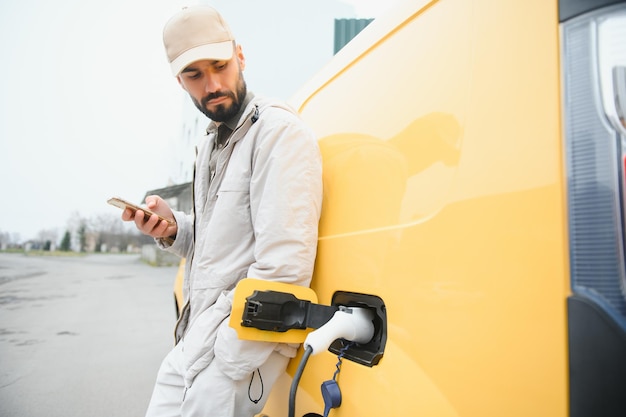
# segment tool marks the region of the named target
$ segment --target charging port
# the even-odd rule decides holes
[[[371,367],[377,365],[383,355],[387,337],[387,327],[386,308],[382,299],[376,296],[342,291],[336,291],[332,298],[332,306],[358,307],[370,309],[374,314],[374,335],[370,342],[363,344],[351,344],[343,354],[343,358]],[[333,342],[329,348],[330,351],[338,355],[350,343],[343,339],[338,339]]]

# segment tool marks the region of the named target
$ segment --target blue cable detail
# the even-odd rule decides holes
[[[336,365],[336,370],[333,375],[333,379],[323,382],[321,389],[325,405],[324,410],[324,417],[328,417],[329,412],[333,408],[337,408],[341,405],[342,399],[341,391],[337,382],[337,377],[341,370],[342,360],[343,357],[347,351],[355,342],[348,342],[340,351],[338,355],[338,361]]]

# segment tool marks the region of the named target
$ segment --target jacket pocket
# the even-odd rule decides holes
[[[251,228],[250,201],[250,185],[248,180],[232,180],[223,182],[218,190],[213,217],[219,221],[227,222],[231,220],[235,222],[225,226],[236,233],[238,229],[245,231]]]
[[[210,213],[203,213],[196,219],[197,224],[193,273],[190,283],[192,289],[215,288],[226,288],[234,286],[237,280],[245,277],[248,269],[254,261],[254,234],[250,211],[249,183],[244,178],[231,181],[223,181],[219,187]]]

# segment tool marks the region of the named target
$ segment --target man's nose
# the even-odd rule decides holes
[[[206,74],[205,92],[208,93],[213,93],[220,90],[221,89],[221,85],[219,82],[218,77],[213,76],[209,74]]]

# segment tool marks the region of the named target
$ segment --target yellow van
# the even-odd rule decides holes
[[[337,290],[374,296],[383,301],[387,319],[385,349],[375,366],[344,359],[338,379],[342,394],[341,406],[330,411],[330,416],[626,416],[626,265],[624,259],[624,142],[626,138],[626,7],[625,1],[535,1],[443,0],[402,2],[386,15],[376,19],[334,58],[292,101],[318,135],[324,162],[324,197],[317,262],[312,286],[322,304],[330,304]],[[298,388],[296,416],[323,412],[325,407],[320,385],[336,371],[337,353],[330,352],[310,357]],[[271,417],[287,416],[288,377],[274,391],[264,413]]]
[[[295,416],[322,414],[327,407],[321,385],[335,376],[342,394],[339,406],[329,410],[329,416],[564,417],[626,415],[626,298],[624,154],[626,139],[626,1],[558,0],[420,0],[401,2],[388,13],[374,20],[295,96],[292,102],[318,135],[324,162],[324,196],[317,261],[312,286],[321,305],[337,304],[337,293],[378,312],[376,347],[351,355],[343,353],[339,374],[337,349],[310,357],[297,389]],[[263,413],[270,417],[287,417],[289,391],[298,361],[293,360],[288,375],[277,384]]]

